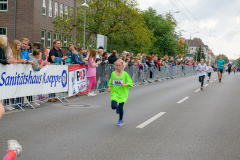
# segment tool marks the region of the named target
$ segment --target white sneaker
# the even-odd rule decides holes
[[[15,140],[8,140],[8,150],[12,150],[16,151],[16,156],[19,157],[21,155],[22,151],[22,146]]]
[[[5,109],[5,111],[12,111],[13,109],[11,108],[14,108],[10,106],[6,106]]]
[[[88,93],[88,96],[96,96],[92,93]]]
[[[32,102],[31,105],[40,106],[40,104],[36,102]]]
[[[96,96],[98,94],[94,94],[94,92],[90,93],[93,95],[91,96]]]

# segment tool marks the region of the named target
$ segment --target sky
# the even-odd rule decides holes
[[[182,37],[190,40],[190,33],[191,35],[191,39],[196,38],[201,38],[204,44],[209,46],[210,49],[212,49],[215,55],[223,54],[227,55],[229,59],[236,59],[240,57],[240,0],[182,0],[137,0],[139,4],[140,9],[145,10],[151,7],[157,10],[157,14],[163,14],[170,11],[172,12],[174,17],[178,23],[178,27],[177,31],[182,30]],[[173,13],[179,11],[181,13]],[[194,33],[198,31],[200,33]]]

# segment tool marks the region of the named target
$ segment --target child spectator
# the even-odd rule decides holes
[[[102,61],[97,61],[99,62],[95,63],[96,59],[96,52],[97,52],[96,50],[92,50],[90,53],[89,59],[88,62],[88,66],[87,77],[89,78],[88,93],[89,96],[93,96],[97,95],[93,93],[92,92],[96,84],[96,66],[102,63]]]
[[[16,40],[14,40],[8,48],[6,54],[7,59],[12,59],[16,61],[18,63],[25,63],[28,61],[25,59],[21,59],[20,55],[21,43],[20,41]]]
[[[34,66],[32,66],[34,71],[40,71],[40,70],[47,61],[46,60],[44,61],[40,64],[39,65],[39,61],[41,58],[41,52],[40,52],[36,49],[35,49],[32,51],[34,52],[29,54],[29,58],[37,64]]]

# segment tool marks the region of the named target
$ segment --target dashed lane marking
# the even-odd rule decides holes
[[[166,113],[167,112],[160,112],[160,113],[156,115],[148,120],[144,122],[135,128],[139,128],[142,129],[143,128],[157,119]]]
[[[200,89],[198,89],[195,91],[196,93],[200,91]]]
[[[210,84],[206,84],[205,87],[209,85]]]
[[[186,97],[176,103],[180,103],[179,104],[183,102],[189,98],[188,96]]]

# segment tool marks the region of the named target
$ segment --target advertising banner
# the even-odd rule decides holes
[[[0,65],[0,99],[6,99],[11,98],[28,96],[35,95],[52,93],[67,92],[68,90],[68,66],[58,65],[49,65],[45,66],[38,72],[33,71],[33,70],[31,65],[21,64],[16,64],[14,65]]]
[[[85,94],[89,91],[87,89],[88,85],[87,76],[86,78],[87,72],[87,65],[69,65],[69,89],[68,96],[75,96],[79,94]]]

